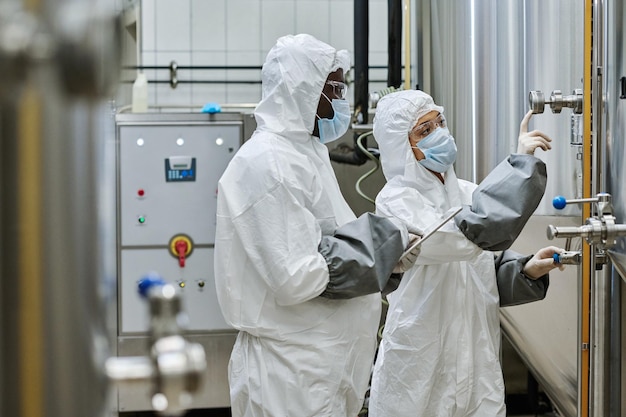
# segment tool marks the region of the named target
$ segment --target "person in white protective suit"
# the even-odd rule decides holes
[[[346,97],[345,73],[349,68],[349,53],[344,50],[337,50],[309,35],[282,36],[269,52],[262,70],[262,98],[255,111],[257,129],[235,155],[219,181],[214,266],[218,301],[227,323],[239,331],[229,362],[229,378],[232,416],[236,417],[337,416],[355,417],[362,407],[376,348],[376,336],[381,310],[381,291],[388,287],[393,271],[400,273],[413,264],[400,258],[412,237],[401,222],[367,213],[357,219],[341,194],[325,144],[342,136],[348,128],[352,115]]]
[[[505,417],[504,384],[499,358],[500,348],[499,305],[513,305],[543,299],[548,287],[548,272],[556,267],[564,269],[551,258],[564,250],[552,246],[541,249],[533,256],[522,256],[508,249],[538,205],[545,190],[546,176],[545,163],[533,156],[536,148],[550,150],[550,138],[537,131],[527,132],[530,112],[521,123],[517,154],[509,155],[479,186],[457,178],[453,167],[457,150],[454,139],[447,129],[442,107],[435,105],[431,97],[422,91],[411,90],[390,94],[380,99],[374,120],[374,136],[379,145],[382,168],[387,182],[376,198],[377,214],[392,216],[423,229],[435,223],[453,206],[463,206],[462,212],[421,245],[421,251],[413,267],[405,273],[397,289],[388,296],[389,306],[373,373],[369,405],[369,417]]]

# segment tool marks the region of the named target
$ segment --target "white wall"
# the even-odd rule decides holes
[[[353,22],[354,8],[353,0],[140,0],[142,58],[144,66],[168,66],[172,60],[180,66],[261,66],[267,53],[278,37],[286,34],[309,33],[339,49],[349,49],[354,60]],[[149,105],[154,107],[185,106],[196,109],[210,101],[222,104],[255,103],[260,100],[261,91],[260,84],[179,84],[174,90],[167,84],[150,83],[149,88]],[[369,32],[370,65],[387,65],[387,0],[369,0],[370,27]],[[260,80],[260,70],[179,70],[179,80]],[[387,71],[370,69],[370,91],[386,87]],[[157,80],[169,80],[169,70],[146,70],[149,82]]]

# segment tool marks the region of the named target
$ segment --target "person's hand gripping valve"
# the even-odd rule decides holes
[[[524,267],[523,272],[526,276],[532,279],[537,279],[554,269],[557,268],[562,271],[565,269],[564,265],[555,261],[554,258],[554,254],[563,254],[564,250],[560,248],[552,246],[548,246],[539,250],[526,264]]]
[[[550,143],[552,139],[544,133],[538,130],[533,130],[528,133],[528,126],[533,113],[531,109],[524,117],[520,124],[520,128],[518,140],[518,146],[517,153],[522,154],[534,155],[535,149],[540,148],[545,151],[551,149]]]
[[[403,273],[409,270],[415,263],[420,253],[420,246],[418,245],[409,251],[404,253],[392,271],[394,273]],[[409,243],[406,249],[410,248],[421,239],[420,235],[410,232],[409,233]]]

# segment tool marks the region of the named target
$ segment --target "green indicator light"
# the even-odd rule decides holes
[[[144,224],[146,220],[144,216],[140,216],[139,218],[138,216],[138,221],[140,224]]]

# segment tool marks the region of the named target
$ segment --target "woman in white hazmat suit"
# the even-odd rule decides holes
[[[350,108],[345,97],[344,71],[349,70],[349,56],[346,50],[339,51],[309,35],[282,36],[270,51],[262,70],[262,99],[255,111],[257,129],[236,154],[219,181],[214,266],[218,300],[227,323],[239,331],[228,365],[232,416],[285,417],[356,416],[362,406],[374,356],[381,306],[380,290],[385,287],[409,239],[406,228],[400,223],[370,213],[356,218],[341,193],[324,143],[338,138],[346,132],[351,118]]]
[[[505,417],[504,385],[499,359],[500,344],[499,305],[510,305],[542,299],[548,287],[548,270],[563,266],[553,263],[552,255],[563,250],[555,247],[542,248],[535,256],[524,257],[506,249],[498,258],[484,247],[499,250],[508,248],[538,204],[545,189],[545,164],[533,156],[535,148],[550,149],[549,138],[540,132],[526,132],[529,113],[522,123],[518,151],[497,167],[480,186],[457,178],[452,165],[456,156],[456,145],[445,125],[442,107],[436,105],[427,93],[413,90],[396,93],[383,97],[378,104],[374,122],[374,135],[379,145],[382,167],[387,183],[376,198],[377,215],[394,216],[423,230],[438,222],[447,210],[455,206],[463,206],[463,212],[423,243],[415,264],[404,276],[397,290],[388,295],[389,307],[373,374],[369,411],[369,417]],[[489,197],[481,201],[481,191]]]

